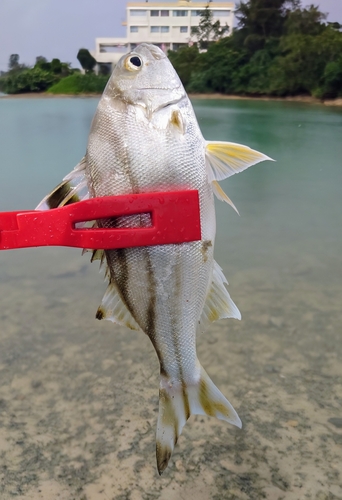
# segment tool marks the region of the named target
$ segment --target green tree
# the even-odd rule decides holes
[[[51,62],[51,71],[55,74],[59,74],[61,73],[63,68],[60,60],[56,58],[53,58]]]
[[[110,75],[111,71],[111,65],[109,64],[100,64],[98,74],[104,76]]]
[[[35,65],[40,66],[38,65],[46,63],[48,62],[46,58],[43,56],[37,56],[36,59]]]
[[[325,68],[323,76],[323,81],[320,89],[319,89],[321,97],[326,97],[331,98],[342,97],[342,56],[335,61],[328,62]]]
[[[34,67],[48,72],[51,71],[51,63],[43,56],[37,56],[36,59],[35,65]]]
[[[93,70],[96,64],[96,60],[95,59],[90,53],[88,49],[82,48],[78,51],[77,58],[85,72],[87,73],[89,72],[93,72]]]
[[[293,10],[288,12],[287,18],[284,25],[286,35],[287,34],[317,35],[321,33],[326,29],[326,25],[322,22],[326,20],[327,15],[319,11],[317,6],[310,5],[309,7],[303,9],[298,6]]]
[[[188,86],[189,92],[209,92],[234,93],[238,85],[239,77],[239,68],[243,67],[246,57],[245,52],[240,50],[236,50],[233,41],[230,37],[226,37],[214,44],[210,45],[207,52],[199,54],[195,71],[192,72]]]
[[[327,26],[324,31],[318,35],[311,35],[293,34],[282,38],[280,46],[282,54],[275,59],[269,75],[271,86],[271,92],[281,95],[292,94],[307,94],[322,98],[331,91],[338,92],[339,71],[339,67],[342,51],[342,33],[339,32]]]
[[[339,31],[340,30],[342,30],[342,24],[341,24],[337,22],[328,22],[328,25],[332,28]]]
[[[291,9],[300,7],[300,0],[249,0],[245,2],[242,1],[237,5],[236,16],[238,20],[239,34],[241,41],[251,52],[255,52],[260,49],[264,48],[267,40],[274,37],[278,39],[282,36],[286,19],[288,14]]]
[[[306,94],[321,98],[342,96],[342,37],[341,26],[337,23],[325,23],[326,15],[313,5],[303,8],[300,0],[246,0],[239,3],[237,13],[239,24],[230,37],[224,37],[215,43],[210,43],[207,52],[201,52],[192,48],[186,48],[175,53],[170,53],[170,58],[187,89],[192,92],[215,92],[250,95],[293,95]],[[203,32],[205,41],[210,40],[210,19],[208,13],[203,18],[202,30],[196,32],[200,37]]]
[[[13,94],[27,92],[41,92],[46,90],[56,81],[56,77],[52,73],[45,71],[40,68],[35,66],[34,68],[15,73],[11,72],[4,78],[1,84],[2,90],[6,93]]]
[[[8,67],[9,71],[14,71],[19,69],[20,68],[19,61],[19,55],[17,54],[11,54],[9,58],[9,60]]]
[[[199,70],[199,51],[196,44],[190,47],[186,47],[182,48],[177,51],[169,51],[168,56],[170,60],[177,72],[182,82],[185,87],[189,84],[192,73]]]
[[[216,41],[220,39],[229,31],[228,25],[221,27],[219,19],[213,23],[213,13],[208,4],[205,8],[201,13],[200,18],[199,25],[191,28],[191,35],[195,37],[198,44],[201,49],[207,49],[210,43],[211,42]]]

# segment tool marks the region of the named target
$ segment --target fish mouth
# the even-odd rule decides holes
[[[141,88],[140,87],[139,91],[152,91],[156,92],[157,102],[149,102],[149,100],[144,104],[154,112],[158,111],[172,105],[178,104],[182,100],[185,98],[186,94],[182,85],[174,88],[161,87]],[[163,102],[158,102],[161,98]]]
[[[145,88],[141,88],[138,90],[143,92],[150,91],[154,91],[156,94],[156,96],[161,95],[167,93],[171,96],[171,101],[169,102],[176,103],[180,101],[180,100],[184,98],[186,94],[184,89],[181,85],[180,86],[171,88],[167,87],[155,87]]]

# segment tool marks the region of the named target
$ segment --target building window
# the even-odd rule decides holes
[[[147,10],[136,9],[132,9],[128,12],[130,12],[130,16],[146,16],[147,14]]]
[[[192,10],[191,12],[191,16],[202,16],[200,15],[204,12],[201,10]]]
[[[169,15],[169,10],[160,10],[162,11],[156,10],[151,10],[150,13],[151,17],[157,17],[159,16],[164,17],[168,17]]]
[[[186,26],[181,26],[180,29],[180,33],[187,33],[188,31],[188,27]]]
[[[158,26],[151,26],[150,28],[150,32],[153,33],[159,33],[160,31],[160,27]]]
[[[138,26],[130,26],[130,32],[133,33],[137,33],[138,31]]]
[[[161,26],[161,33],[168,33],[169,31],[169,26]]]
[[[173,12],[173,16],[176,17],[187,17],[188,15],[188,11],[186,10],[174,10]]]
[[[213,10],[213,17],[229,17],[230,15],[230,11],[228,10]]]

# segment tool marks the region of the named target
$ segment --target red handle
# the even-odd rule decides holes
[[[67,206],[46,211],[34,211],[6,212],[0,213],[0,250],[29,247],[48,246],[64,246],[94,249],[110,249],[178,243],[200,240],[201,236],[199,203],[198,192],[194,190],[168,192],[135,194],[110,197],[94,198],[72,204]],[[150,212],[152,219],[152,226],[141,228],[79,229],[75,228],[75,223],[105,218],[109,218]]]

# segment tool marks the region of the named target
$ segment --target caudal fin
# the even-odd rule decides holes
[[[224,420],[240,428],[242,427],[241,421],[233,407],[215,385],[201,366],[199,380],[189,384],[178,382],[174,382],[162,375],[160,384],[159,407],[156,442],[156,451],[158,472],[161,475],[167,466],[175,445],[187,420],[191,414],[196,414],[214,416],[219,419]]]

